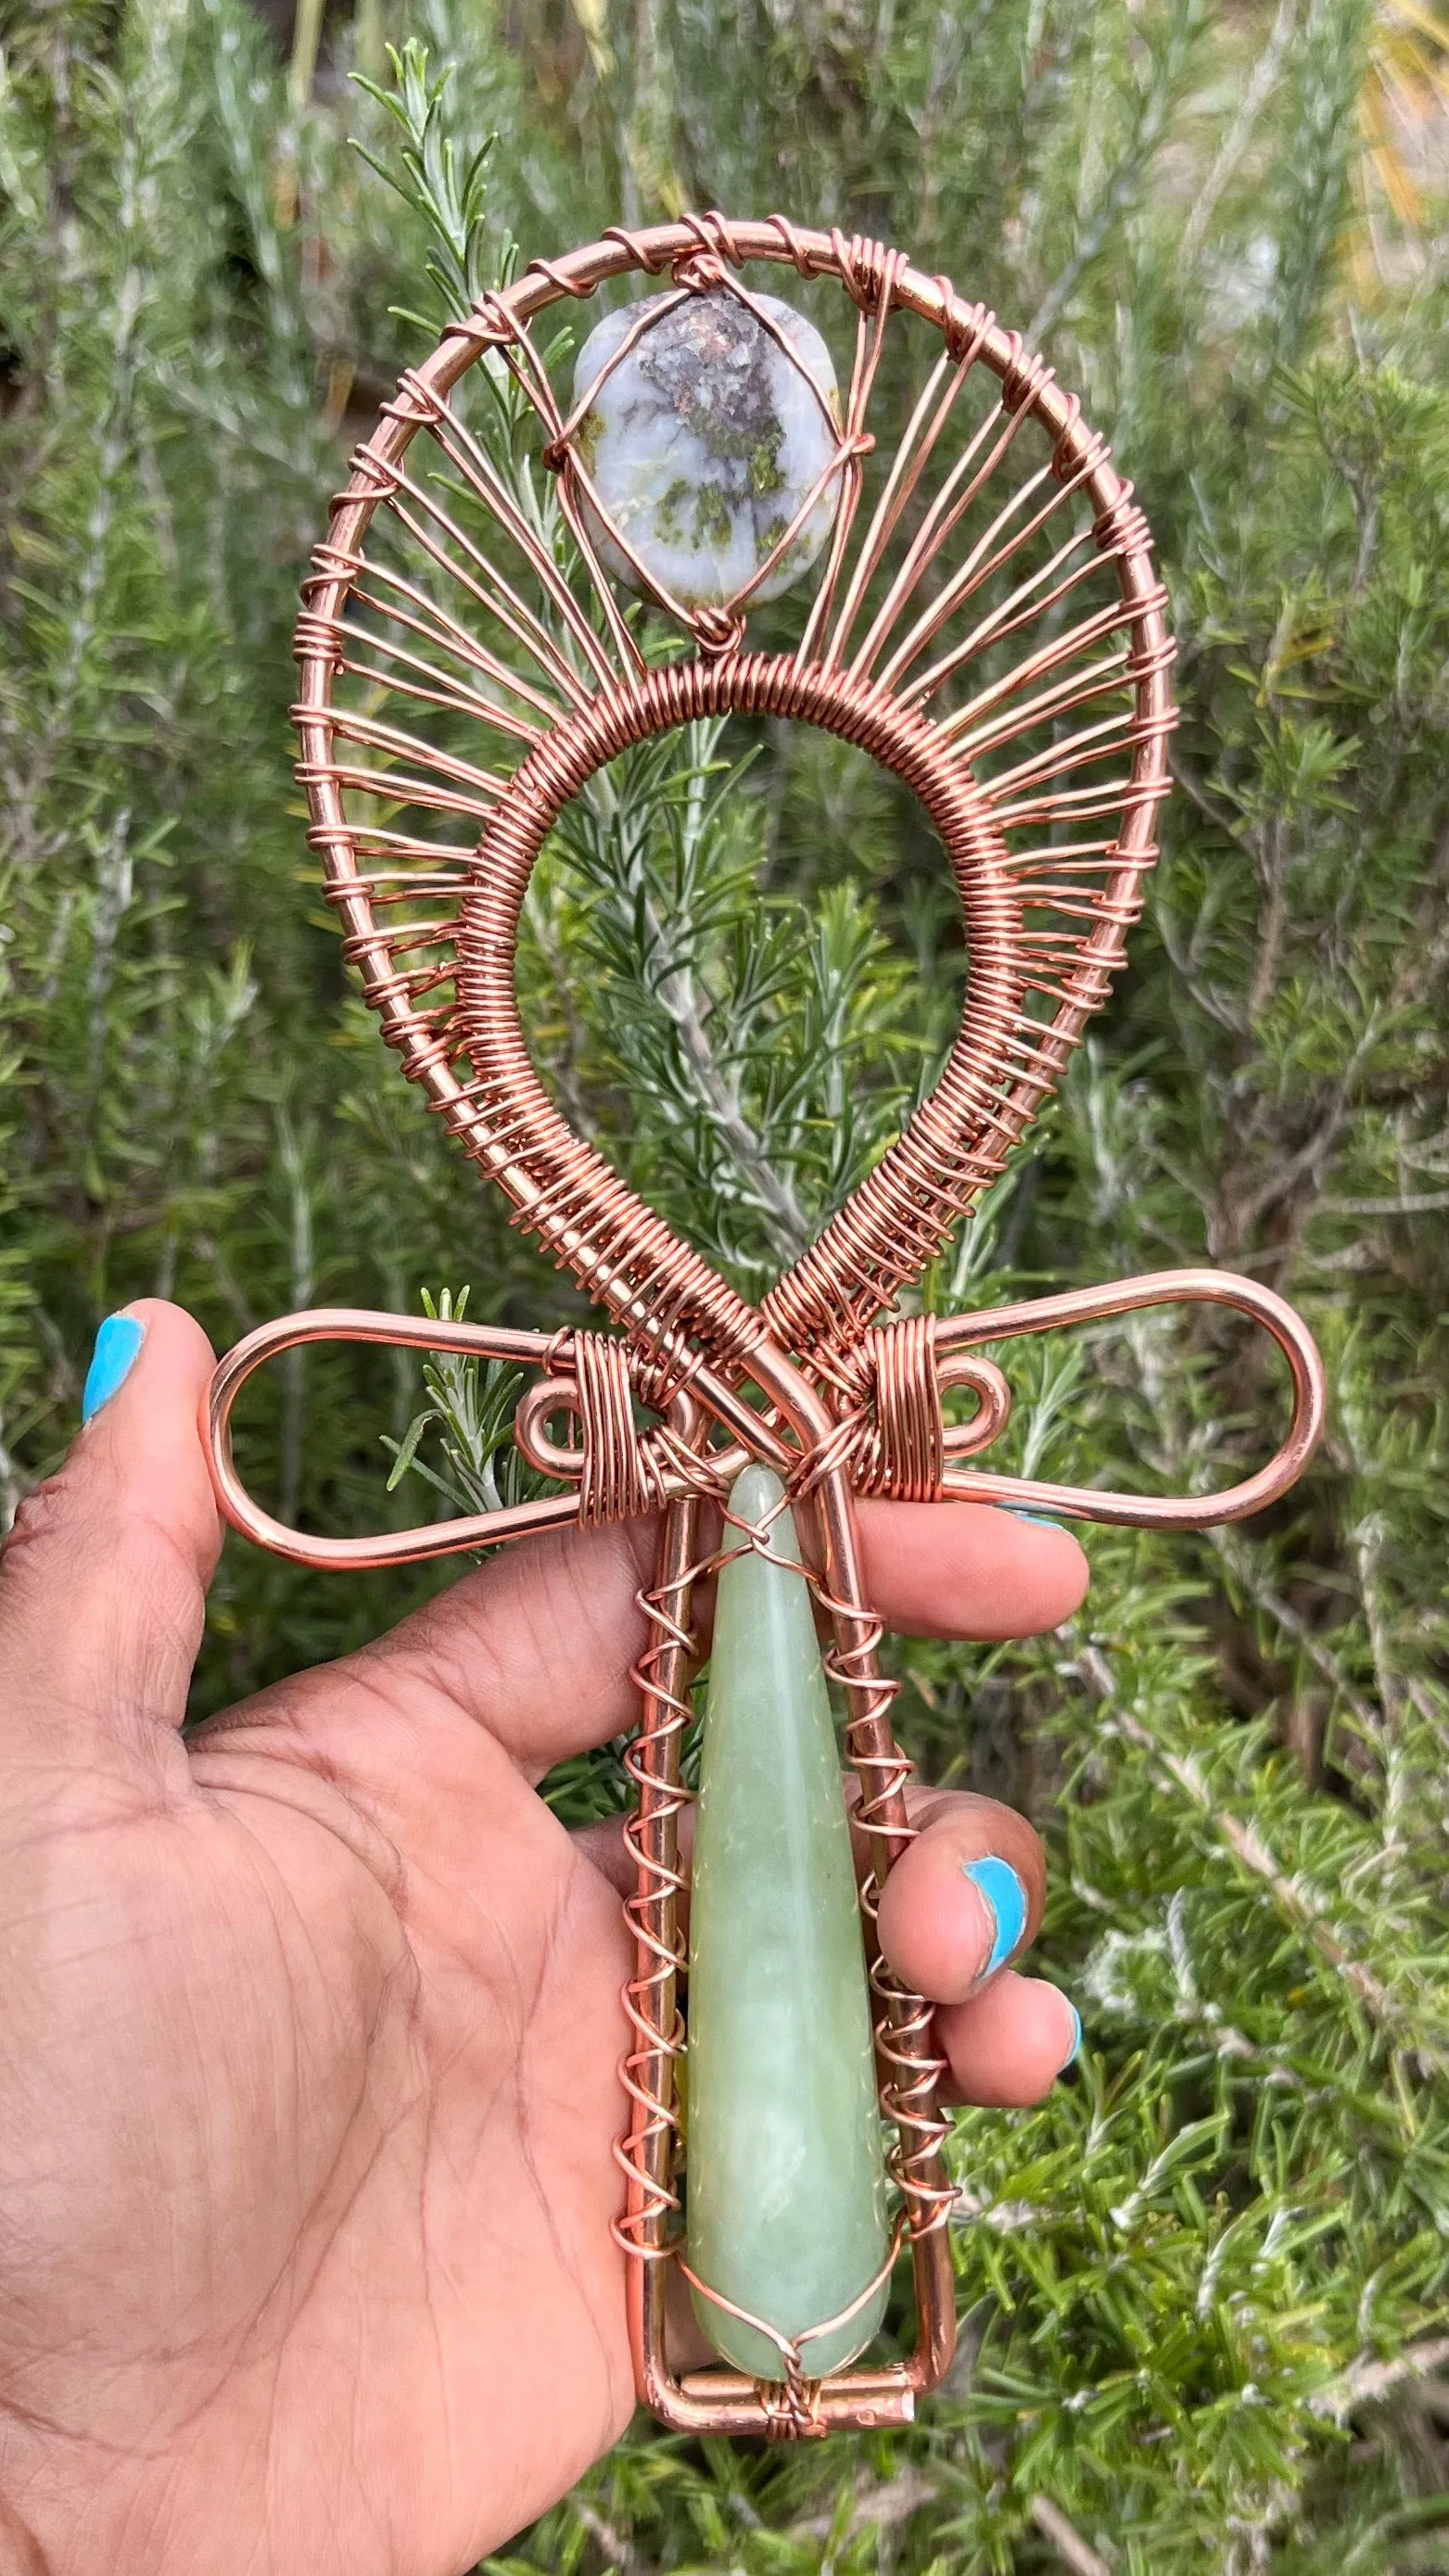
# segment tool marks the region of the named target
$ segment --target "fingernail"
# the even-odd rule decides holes
[[[138,1319],[123,1313],[107,1317],[99,1328],[82,1395],[82,1421],[87,1424],[118,1390],[129,1373],[141,1348],[144,1337],[144,1326]]]
[[[1053,1529],[1059,1529],[1064,1525],[1057,1519],[1046,1515],[1015,1507],[1005,1507],[1011,1516],[1021,1521]]]
[[[1082,2025],[1080,2015],[1074,2004],[1065,1996],[1061,1999],[1066,2003],[1072,2019],[1072,2034],[1071,2045],[1059,2071],[1063,2072],[1074,2063],[1080,2051],[1082,2039]]]
[[[991,1854],[964,1866],[964,1874],[977,1890],[986,1905],[994,1926],[993,1946],[977,1983],[989,1978],[1016,1949],[1027,1923],[1026,1893],[1018,1875],[1008,1862]]]

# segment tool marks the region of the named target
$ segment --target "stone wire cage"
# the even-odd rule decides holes
[[[602,238],[482,297],[382,409],[316,551],[298,629],[300,777],[345,952],[406,1071],[541,1246],[618,1328],[552,1334],[329,1311],[262,1328],[218,1369],[209,1426],[219,1497],[233,1523],[296,1562],[373,1567],[561,1524],[665,1508],[633,1745],[636,1973],[627,1988],[629,2129],[619,2148],[631,2334],[641,2395],[677,2429],[791,2437],[906,2421],[955,2348],[947,2178],[929,2009],[886,1971],[870,1938],[878,1882],[909,1841],[905,1781],[855,1540],[852,1495],[973,1496],[1101,1518],[1194,1528],[1260,1508],[1298,1474],[1322,1422],[1322,1373],[1302,1324],[1267,1290],[1208,1272],[1171,1273],[954,1320],[891,1311],[1001,1170],[1109,989],[1140,906],[1167,774],[1171,648],[1145,520],[1077,402],[994,316],[875,241],[715,214]],[[514,986],[518,925],[532,869],[566,803],[617,755],[690,719],[793,717],[863,750],[915,792],[944,850],[960,897],[968,969],[960,1026],[934,1090],[806,1253],[752,1306],[643,1204],[551,1102],[528,1057]],[[918,2325],[910,2354],[812,2376],[808,2333],[779,2336],[779,2377],[674,2369],[666,2347],[666,2276],[682,2254],[676,2065],[681,2051],[678,1823],[695,1582],[735,1546],[701,1557],[701,1516],[749,1456],[777,1468],[799,1510],[873,1861],[862,1894],[897,2218],[892,2254],[910,2249]],[[566,1490],[475,1519],[364,1540],[311,1539],[253,1505],[230,1464],[229,1411],[244,1377],[283,1347],[340,1337],[473,1352],[542,1370],[517,1410],[519,1449]],[[1007,1419],[1009,1389],[980,1344],[1180,1299],[1233,1304],[1266,1326],[1290,1362],[1294,1423],[1275,1461],[1226,1495],[1160,1498],[1060,1489],[967,1466]],[[646,544],[608,484],[609,387],[640,353],[662,397],[687,407],[689,349],[731,358],[763,348],[798,436],[792,479],[742,408],[730,451],[732,509],[713,508],[714,583],[689,583],[690,545]],[[767,292],[783,270],[826,323],[825,339]],[[944,1386],[966,1386],[977,1412],[948,1429]],[[573,309],[614,286],[608,324]],[[665,538],[695,497],[666,491]],[[559,1414],[580,1426],[573,1450],[549,1437]]]

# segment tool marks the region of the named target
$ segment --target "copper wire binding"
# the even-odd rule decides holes
[[[381,410],[315,553],[298,628],[300,777],[345,952],[409,1078],[616,1331],[558,1335],[332,1310],[288,1318],[249,1337],[218,1368],[209,1415],[213,1471],[226,1516],[261,1543],[311,1566],[374,1567],[584,1521],[662,1511],[657,1577],[638,1597],[649,1639],[634,1668],[642,1719],[630,1751],[636,1971],[626,1987],[628,2132],[619,2144],[630,2330],[641,2397],[677,2429],[790,2437],[907,2421],[955,2349],[947,2174],[930,2010],[884,1967],[872,1934],[878,1886],[912,1833],[877,1620],[861,1586],[853,1502],[859,1492],[924,1503],[955,1494],[1101,1520],[1196,1529],[1261,1508],[1299,1475],[1323,1423],[1323,1371],[1305,1326],[1270,1290],[1212,1271],[1174,1272],[952,1319],[891,1312],[1002,1170],[1109,991],[1141,904],[1167,772],[1172,651],[1146,521],[1072,397],[992,314],[877,241],[710,212],[647,230],[618,229],[483,296]],[[724,715],[789,717],[855,744],[912,788],[943,846],[960,899],[969,971],[960,1028],[934,1092],[811,1247],[752,1309],[561,1118],[530,1064],[513,987],[519,919],[534,865],[562,809],[609,760],[664,728]],[[910,2359],[810,2378],[807,2335],[779,2343],[783,2377],[756,2383],[725,2369],[675,2374],[665,2348],[664,2276],[680,2253],[675,2070],[682,2047],[679,1826],[696,1587],[750,1532],[701,1557],[701,1519],[750,1456],[776,1467],[800,1516],[873,1860],[862,1892],[901,2244],[911,2251],[918,2327]],[[603,507],[578,432],[604,381],[668,309],[699,294],[737,297],[800,371],[831,426],[830,462],[750,583],[718,606],[694,610],[662,589]],[[359,1541],[288,1530],[253,1504],[231,1462],[230,1411],[249,1374],[284,1348],[337,1337],[466,1352],[540,1370],[515,1419],[519,1448],[564,1490],[510,1510]],[[1262,1323],[1288,1359],[1293,1423],[1275,1459],[1226,1493],[1165,1498],[1070,1489],[968,1466],[1009,1419],[1010,1387],[980,1346],[1169,1302],[1231,1305]],[[841,287],[854,310],[853,358],[838,417],[741,273],[763,262]],[[565,408],[530,326],[556,304],[638,276],[661,280],[584,394]],[[791,649],[748,648],[758,592],[826,493],[834,521]],[[510,485],[469,420],[480,364],[537,432],[532,480]],[[631,568],[654,623],[619,597],[601,559],[600,530]],[[884,438],[878,417],[902,378],[914,387],[904,430]],[[948,1428],[941,1395],[966,1388],[976,1411]],[[578,1429],[570,1448],[549,1432],[561,1414]]]

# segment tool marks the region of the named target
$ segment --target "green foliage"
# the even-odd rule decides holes
[[[143,1290],[179,1295],[223,1344],[269,1313],[330,1297],[399,1308],[466,1278],[477,1311],[563,1321],[576,1309],[400,1081],[339,966],[288,769],[289,642],[298,580],[350,442],[443,317],[524,257],[685,202],[788,211],[894,237],[1047,344],[1145,494],[1173,595],[1184,709],[1164,854],[1127,981],[1028,1150],[926,1287],[942,1307],[1207,1256],[1269,1279],[1311,1314],[1334,1384],[1329,1442],[1303,1491],[1268,1521],[1197,1543],[1097,1534],[1091,1604],[1070,1632],[1008,1649],[900,1645],[903,1727],[925,1774],[1014,1799],[1048,1832],[1055,1875],[1043,1959],[1083,2004],[1081,2068],[1036,2112],[960,2121],[962,2354],[915,2433],[776,2454],[635,2435],[499,2565],[819,2569],[1414,2571],[1446,2559],[1449,1932],[1446,1928],[1445,1302],[1449,433],[1441,263],[1364,191],[1358,91],[1383,30],[1363,0],[1229,12],[1200,0],[899,0],[897,7],[672,0],[493,16],[483,0],[341,12],[314,99],[300,101],[243,0],[124,0],[14,15],[0,90],[0,1067],[0,1480],[11,1502],[62,1453],[98,1316]],[[953,1026],[964,967],[933,845],[894,786],[839,745],[779,727],[749,746],[702,726],[614,763],[567,812],[529,897],[522,971],[527,1025],[559,1100],[675,1222],[755,1294],[868,1165],[932,1071]],[[1270,1440],[1282,1401],[1274,1368],[1206,1315],[1002,1354],[1019,1398],[1006,1455],[1051,1477],[1162,1490],[1226,1482]],[[247,1470],[285,1513],[352,1530],[434,1507],[411,1467],[487,1506],[505,1489],[503,1384],[335,1352],[277,1369],[248,1417]],[[357,1638],[440,1577],[353,1588],[228,1550],[197,1692],[199,1710]],[[549,1784],[571,1822],[622,1803],[617,1746]],[[495,373],[489,437],[521,477],[507,384]]]
[[[444,103],[454,67],[447,65],[436,79],[429,79],[427,48],[411,37],[400,51],[388,47],[394,85],[385,89],[359,70],[353,77],[404,136],[397,169],[364,142],[355,144],[370,169],[425,219],[434,245],[427,254],[427,272],[437,290],[442,312],[431,318],[400,309],[399,318],[433,330],[439,321],[465,317],[479,293],[497,283],[509,264],[488,224],[488,161],[498,139],[493,133],[472,147],[460,169],[458,139],[446,129]]]
[[[889,949],[867,889],[847,875],[807,903],[792,892],[758,891],[770,825],[766,800],[744,793],[748,764],[720,758],[723,727],[717,721],[648,743],[610,764],[566,810],[554,839],[555,861],[530,897],[536,1009],[550,1035],[576,1125],[609,1136],[616,1158],[661,1212],[757,1297],[801,1250],[908,1111],[914,1089],[948,1031],[937,996],[912,989],[907,962]],[[654,1106],[648,1123],[636,1117],[641,1096]]]
[[[455,1507],[470,1515],[499,1510],[530,1498],[542,1484],[512,1443],[512,1422],[524,1381],[523,1372],[500,1362],[479,1363],[441,1352],[424,1363],[422,1374],[426,1402],[414,1416],[401,1440],[383,1434],[383,1445],[394,1457],[386,1488],[391,1494],[408,1474],[416,1474]],[[426,1289],[421,1293],[425,1313],[442,1321],[463,1321],[470,1292],[465,1288],[455,1299],[447,1289],[435,1300]],[[437,1467],[419,1453],[428,1434],[435,1434],[440,1455]]]

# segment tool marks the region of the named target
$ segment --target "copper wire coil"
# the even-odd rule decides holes
[[[743,1365],[761,1322],[690,1250],[665,1233],[592,1148],[573,1135],[546,1095],[527,1053],[513,989],[517,926],[530,872],[559,813],[598,768],[634,743],[676,724],[725,711],[797,716],[854,743],[903,777],[920,795],[954,864],[970,946],[972,977],[962,1026],[935,1094],[806,1256],[765,1300],[761,1315],[777,1340],[800,1351],[857,1338],[886,1299],[940,1250],[980,1177],[980,1136],[991,1133],[998,1162],[1038,1102],[1037,1078],[1023,1077],[1014,1107],[992,1103],[982,1067],[995,1063],[1020,1007],[1020,901],[999,835],[983,815],[970,773],[941,754],[933,726],[866,687],[764,655],[671,665],[617,691],[535,747],[513,775],[510,797],[485,829],[456,921],[458,1034],[472,1069],[470,1150],[486,1161],[504,1136],[528,1140],[498,1177],[527,1208],[530,1227],[550,1249],[561,1243],[584,1284],[623,1317],[640,1307],[664,1330],[686,1315],[705,1350],[724,1365]],[[612,1267],[604,1276],[594,1242],[607,1223]]]

